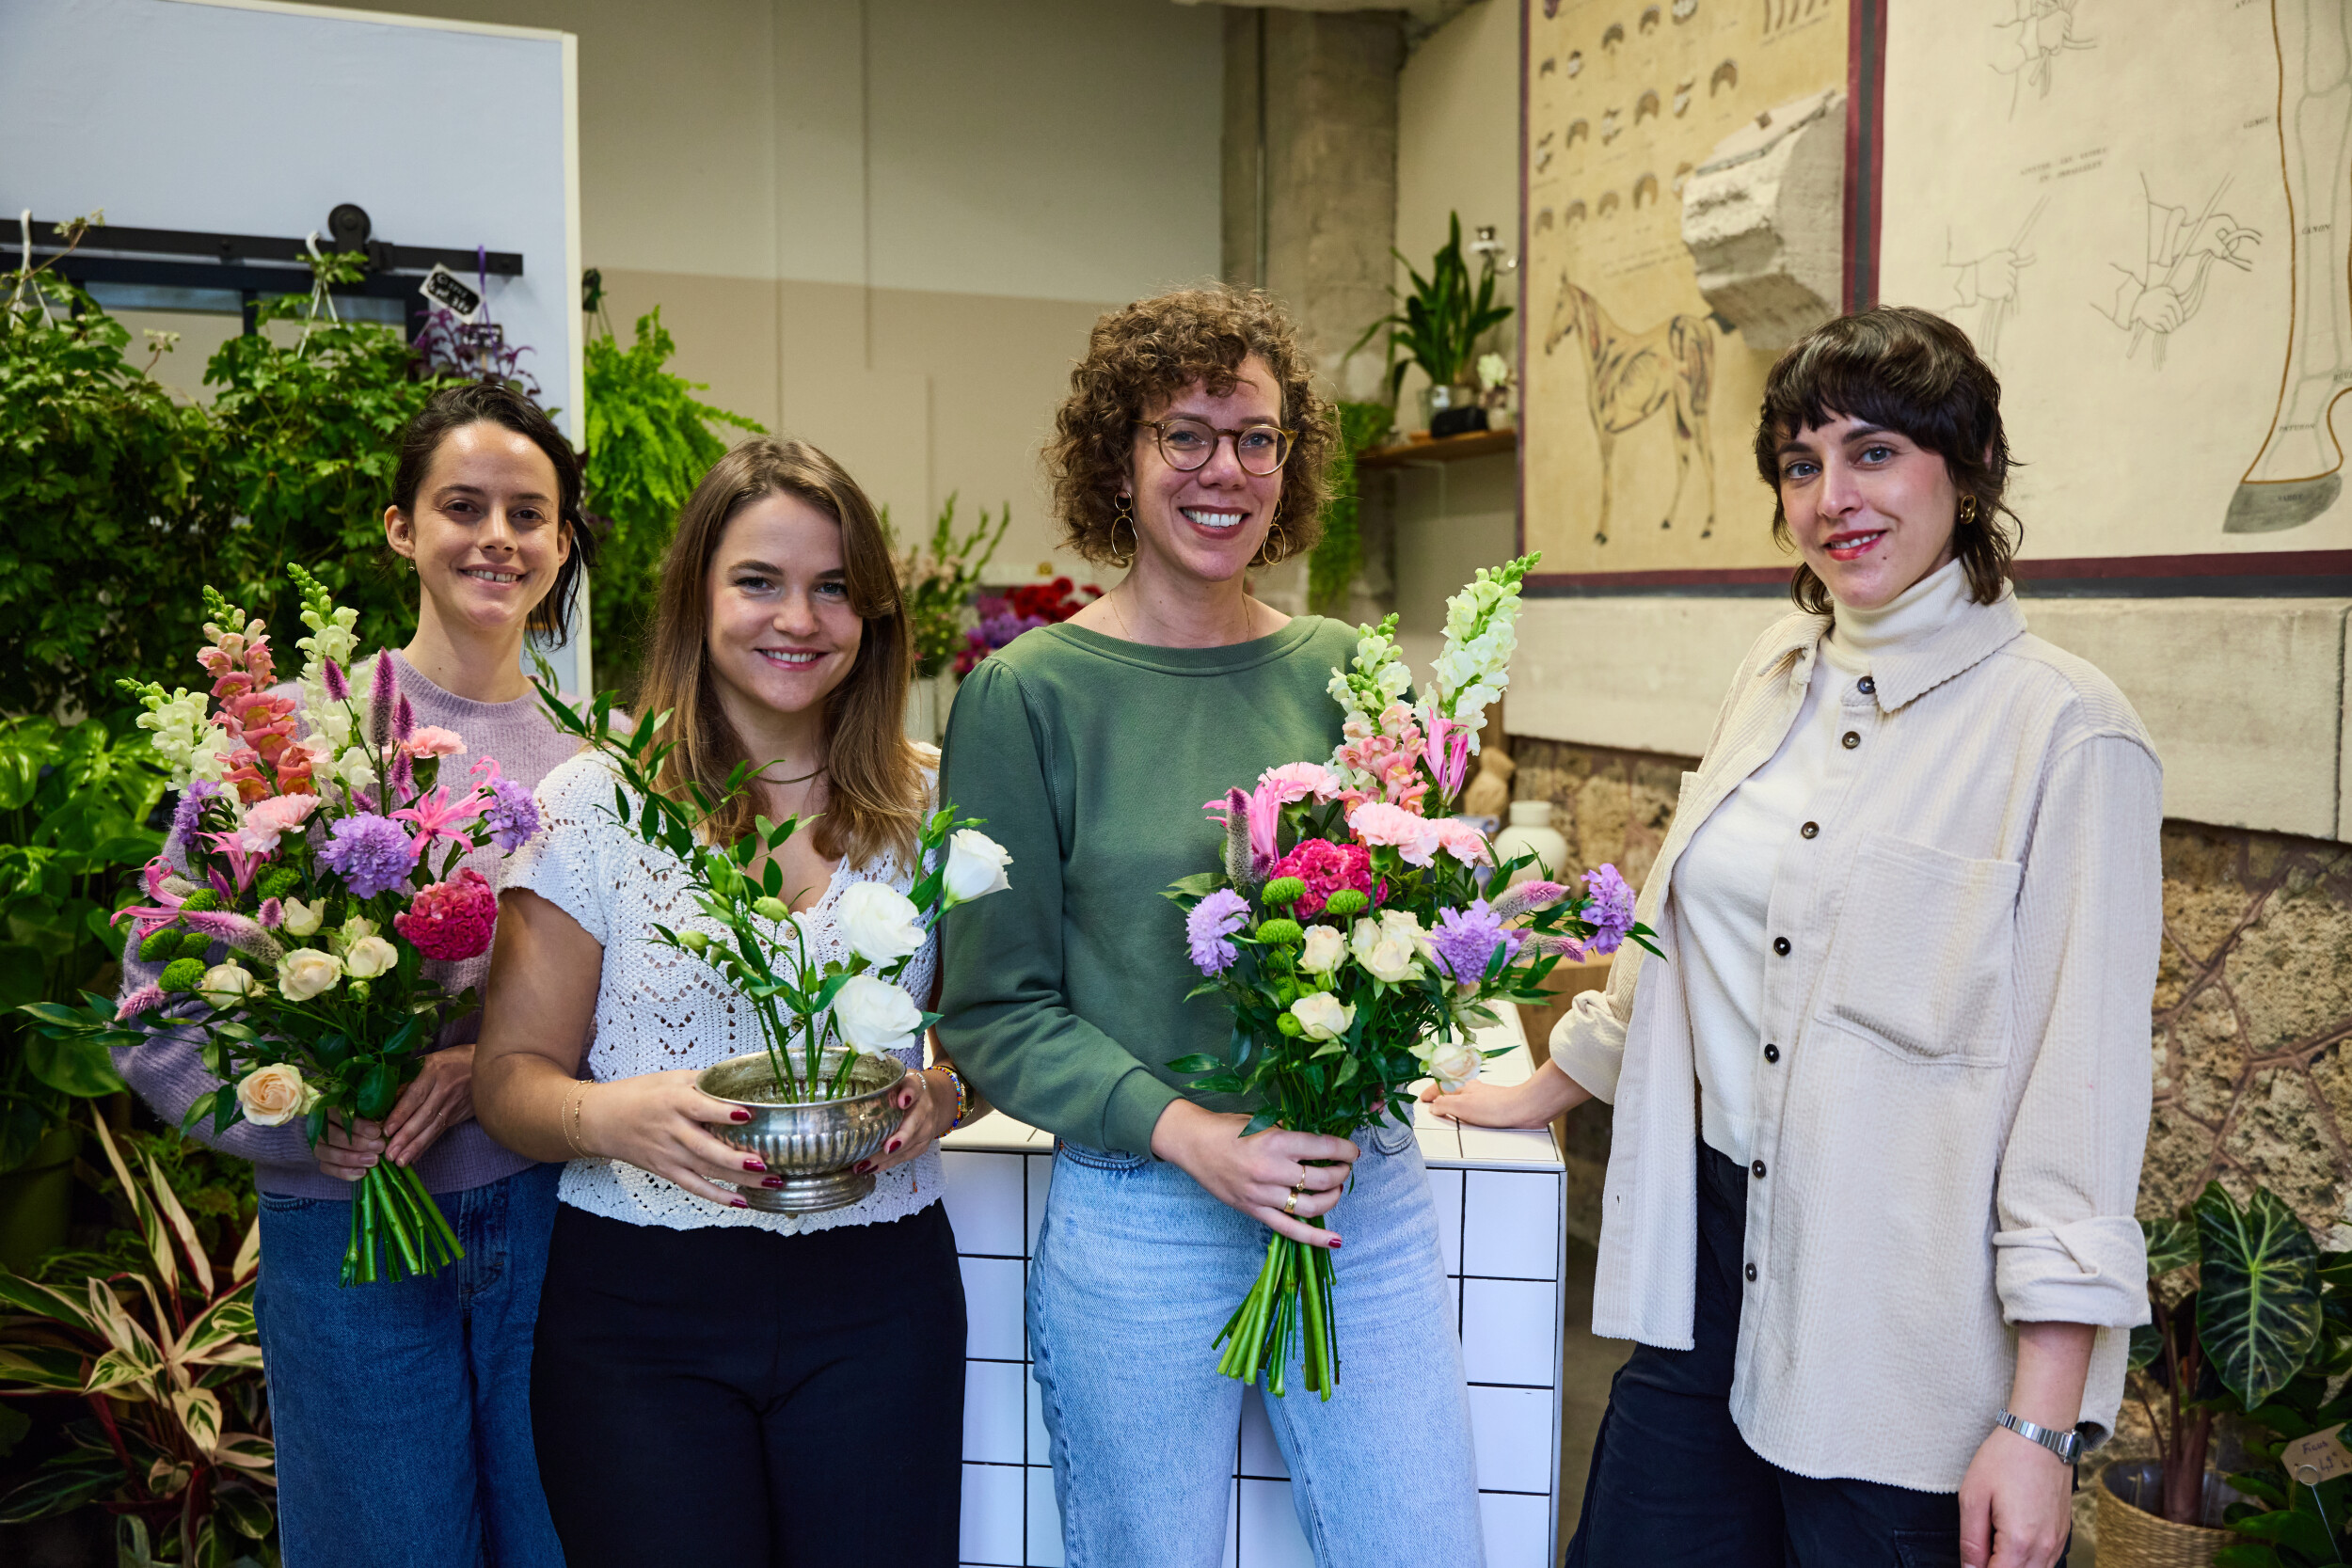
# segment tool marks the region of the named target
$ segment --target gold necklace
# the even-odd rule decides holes
[[[1121,597],[1126,586],[1123,581],[1105,598],[1109,608],[1118,620],[1122,641],[1136,641],[1123,612]],[[1240,636],[1232,641],[1236,642],[1249,641],[1253,617],[1250,598],[1245,593],[1240,607]]]

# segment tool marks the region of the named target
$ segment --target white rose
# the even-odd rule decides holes
[[[307,1114],[318,1103],[318,1092],[306,1084],[295,1067],[281,1062],[257,1069],[239,1081],[235,1092],[246,1121],[272,1128]]]
[[[378,926],[364,916],[353,915],[335,930],[328,933],[329,950],[339,956],[348,952],[357,942],[378,934]]]
[[[389,942],[379,936],[368,935],[353,942],[343,956],[342,964],[346,973],[356,979],[368,979],[390,972],[399,962],[399,950]]]
[[[1409,980],[1416,971],[1417,950],[1410,937],[1386,916],[1380,924],[1367,917],[1355,922],[1349,943],[1358,962],[1378,980],[1393,984]],[[1405,917],[1406,927],[1418,930],[1408,915]]]
[[[283,998],[294,1002],[308,1001],[332,989],[342,978],[342,967],[332,956],[313,948],[299,948],[287,953],[278,965],[278,987]]]
[[[1336,970],[1346,955],[1346,942],[1337,928],[1326,926],[1310,926],[1306,931],[1300,967],[1311,973],[1328,974]]]
[[[911,996],[899,987],[868,975],[852,976],[836,994],[832,1010],[844,1040],[854,1050],[870,1055],[912,1047],[921,1027],[922,1013]]]
[[[833,912],[836,927],[853,951],[875,965],[891,964],[921,948],[925,940],[918,911],[910,899],[886,884],[873,881],[852,882],[836,902]]]
[[[1350,1027],[1355,1014],[1354,1006],[1341,1002],[1328,992],[1316,992],[1300,998],[1292,1005],[1290,1011],[1301,1023],[1305,1037],[1317,1040],[1336,1039]]]
[[[1452,1041],[1433,1042],[1425,1058],[1425,1064],[1441,1092],[1449,1094],[1459,1092],[1478,1078],[1483,1065],[1483,1054],[1468,1038],[1457,1038]]]
[[[215,1007],[228,1007],[252,993],[255,988],[255,977],[250,972],[233,962],[226,962],[206,969],[196,990]]]
[[[950,835],[943,879],[949,905],[969,902],[1009,887],[1005,868],[1011,861],[1010,853],[977,830],[964,829]]]
[[[281,927],[291,935],[299,938],[314,935],[322,925],[326,907],[324,897],[314,904],[306,904],[299,899],[289,897],[282,901]]]
[[[1391,910],[1381,912],[1380,927],[1383,935],[1396,939],[1417,956],[1425,957],[1429,954],[1428,933],[1414,915],[1406,911]]]

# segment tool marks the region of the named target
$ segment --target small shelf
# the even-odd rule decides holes
[[[1513,451],[1518,443],[1516,428],[1498,431],[1482,431],[1440,438],[1412,440],[1397,445],[1366,451],[1357,457],[1358,468],[1397,467],[1437,462],[1449,462]]]

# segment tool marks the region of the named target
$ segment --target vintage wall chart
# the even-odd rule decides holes
[[[1724,329],[1696,288],[1692,261],[1681,242],[1679,194],[1685,178],[1729,134],[1759,114],[1847,80],[1848,0],[1526,0],[1523,469],[1525,546],[1544,551],[1544,575],[1753,568],[1786,564],[1770,538],[1771,499],[1756,476],[1751,451],[1754,416],[1772,358]]]
[[[2026,466],[2011,490],[2031,558],[2153,557],[2341,548],[2352,544],[2352,499],[2344,496],[2337,403],[2352,380],[2352,44],[2342,0],[1890,0],[1886,25],[1880,293],[1885,302],[1925,305],[1962,324],[2000,372],[2010,442]]]

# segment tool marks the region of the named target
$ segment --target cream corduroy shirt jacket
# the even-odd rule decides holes
[[[2100,671],[2026,633],[2024,613],[2009,595],[1990,607],[1971,604],[1843,692],[1836,760],[1782,855],[1771,895],[1741,1315],[1730,1411],[1756,1453],[1795,1473],[1953,1493],[2008,1397],[2016,1351],[2008,1323],[2041,1321],[2099,1324],[2082,1410],[2089,1442],[2110,1433],[2122,1391],[2129,1327],[2148,1322],[2143,1236],[2134,1215],[2151,1096],[2150,1009],[2160,935],[2161,770],[2136,713]],[[1551,1035],[1552,1062],[1615,1111],[1596,1284],[1594,1333],[1676,1350],[1692,1346],[1696,1245],[1694,1043],[1676,965],[1675,861],[1708,815],[1781,745],[1817,673],[1828,618],[1798,612],[1766,632],[1739,669],[1698,772],[1684,775],[1676,816],[1639,901],[1665,958],[1623,949],[1605,990],[1581,994]]]

